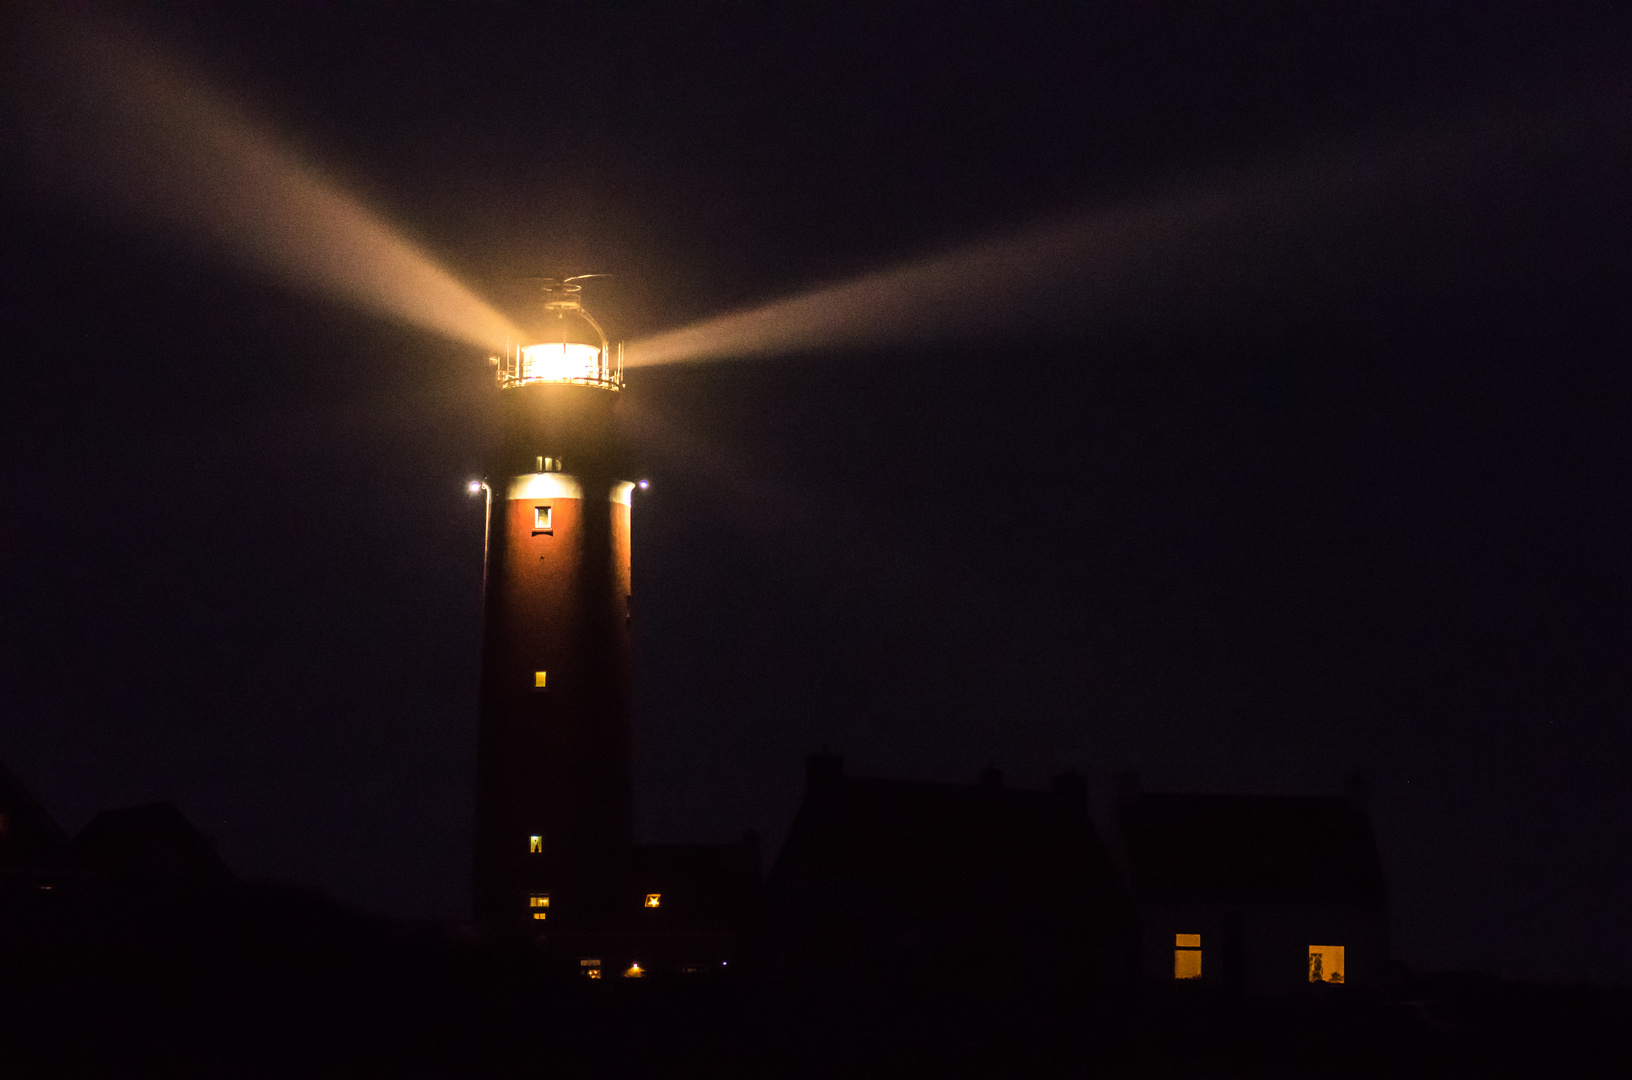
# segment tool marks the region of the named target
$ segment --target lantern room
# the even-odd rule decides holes
[[[500,386],[505,389],[535,383],[567,383],[593,386],[615,391],[622,387],[622,344],[612,346],[598,322],[581,306],[581,280],[602,275],[582,275],[564,279],[542,278],[543,305],[525,325],[526,338],[506,342],[503,354],[490,357]]]

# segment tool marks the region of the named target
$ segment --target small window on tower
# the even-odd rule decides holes
[[[543,836],[535,834],[529,837],[529,853],[543,853]]]
[[[545,689],[547,684],[547,671],[535,671],[535,681],[534,685],[535,689]]]
[[[649,908],[660,908],[661,894],[659,893],[646,894],[644,903],[644,907]]]
[[[1200,979],[1202,972],[1201,934],[1180,934],[1175,935],[1174,972],[1175,979]]]
[[[551,504],[535,505],[535,516],[534,533],[551,531]]]
[[[548,893],[536,893],[529,896],[529,907],[533,909],[547,909],[550,905],[550,898]]]
[[[1309,955],[1309,982],[1317,982],[1344,983],[1344,946],[1310,946],[1308,951]]]

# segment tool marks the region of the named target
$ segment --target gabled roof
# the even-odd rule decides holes
[[[68,858],[76,868],[111,877],[178,885],[215,883],[231,880],[233,876],[212,845],[171,802],[106,811],[98,815],[73,839]]]
[[[9,770],[0,764],[0,869],[40,869],[51,863],[61,854],[67,843],[67,837],[46,811]]]
[[[1370,824],[1363,811],[1349,798],[1199,794],[1132,794],[1120,806],[1123,846],[1135,892],[1141,902],[1366,906],[1386,904],[1383,874]]]
[[[973,785],[846,777],[836,767],[826,775],[814,758],[807,795],[772,872],[771,889],[791,886],[794,879],[820,878],[850,896],[841,904],[909,904],[931,908],[1049,907],[1061,902],[1081,903],[1084,889],[1098,894],[1110,880],[1109,861],[1088,817],[1081,789],[1070,782],[1053,792],[1001,788],[994,772],[985,784]]]

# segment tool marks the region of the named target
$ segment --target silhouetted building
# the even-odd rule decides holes
[[[1146,983],[1212,985],[1253,994],[1278,994],[1309,983],[1376,982],[1388,955],[1387,901],[1381,864],[1363,800],[1358,797],[1315,797],[1142,793],[1131,775],[1118,777],[1117,810],[1120,838],[1139,923],[1140,970]]]
[[[201,834],[172,802],[106,811],[96,816],[69,844],[63,868],[77,875],[108,879],[124,884],[167,890],[203,889],[230,883],[235,877],[219,856],[212,842]]]
[[[942,983],[1042,979],[1093,984],[1117,980],[1124,974],[1128,921],[1113,865],[1088,815],[1085,781],[1078,774],[1062,774],[1048,792],[1006,789],[997,770],[988,768],[975,786],[845,777],[841,755],[819,754],[808,758],[806,795],[767,884],[768,944],[773,971],[788,978],[886,981],[918,978]]]
[[[33,871],[52,865],[67,846],[67,837],[47,812],[4,765],[0,765],[0,873]]]
[[[738,844],[673,844],[631,845],[580,867],[557,863],[553,887],[528,896],[534,938],[557,962],[588,978],[724,975],[746,972],[752,965],[751,936],[758,917],[761,871],[758,835],[748,832]]]

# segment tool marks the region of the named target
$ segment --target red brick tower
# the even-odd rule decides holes
[[[590,904],[631,848],[630,485],[616,432],[615,409],[622,388],[621,357],[579,302],[579,285],[547,280],[544,307],[526,342],[509,345],[497,363],[502,432],[488,470],[490,508],[480,700],[473,912],[479,928],[489,933],[542,932],[553,895],[559,910],[563,887]]]

